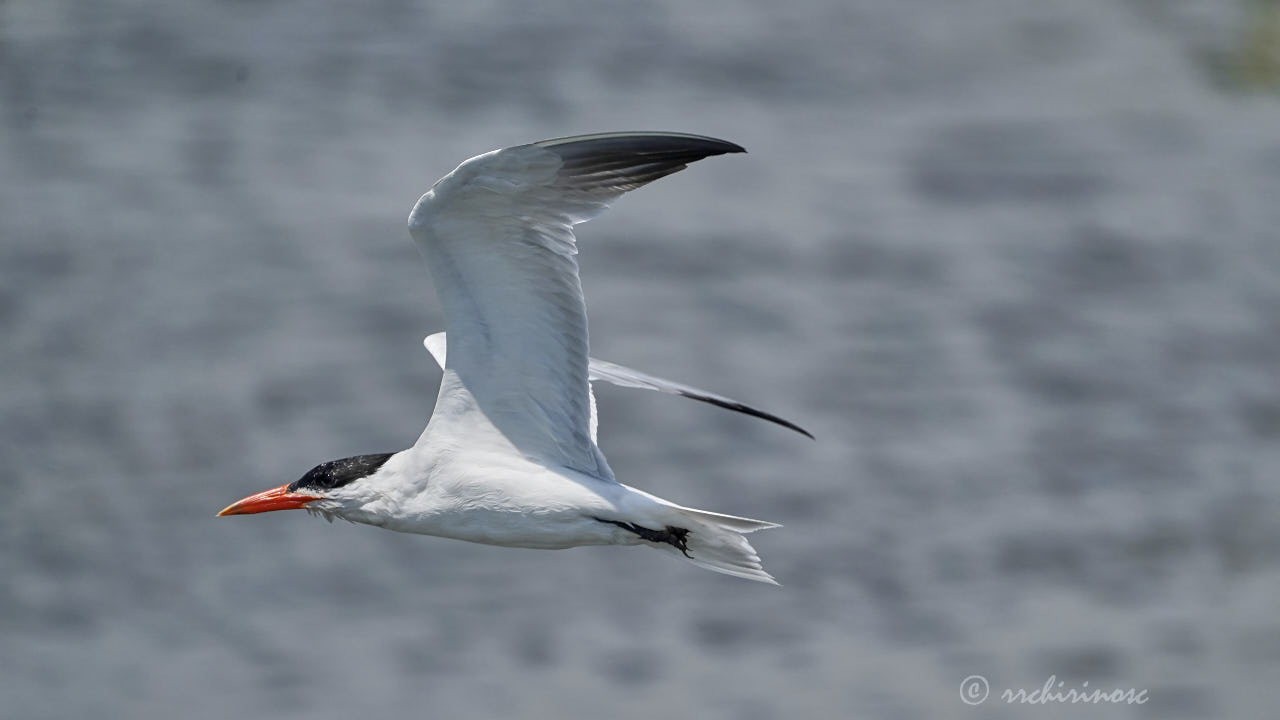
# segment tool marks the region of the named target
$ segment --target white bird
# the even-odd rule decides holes
[[[418,441],[405,451],[348,457],[319,465],[294,482],[247,497],[219,512],[219,516],[301,508],[312,512],[394,530],[504,546],[553,549],[590,545],[647,545],[677,554],[706,569],[776,585],[744,535],[776,523],[686,508],[618,482],[595,441],[595,404],[589,381],[594,379],[683,395],[767,419],[808,435],[796,425],[723,397],[588,357],[587,317],[579,279],[573,226],[597,215],[619,196],[708,156],[745,151],[736,144],[703,136],[651,132],[596,134],[548,140],[490,152],[468,159],[419,198],[409,217],[409,229],[433,277],[446,319],[448,348],[442,332],[423,341],[444,370],[434,412]]]

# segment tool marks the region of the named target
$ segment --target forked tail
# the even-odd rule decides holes
[[[662,547],[673,552],[681,553],[691,562],[706,569],[746,579],[778,585],[777,581],[763,569],[759,556],[744,535],[758,530],[781,527],[775,523],[676,506],[672,506],[686,521],[681,525],[689,532],[683,537],[684,549],[669,544]]]

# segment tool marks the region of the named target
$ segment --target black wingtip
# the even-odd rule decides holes
[[[808,431],[794,423],[772,414],[741,403],[724,399],[717,397],[679,391],[680,396],[709,403],[725,409],[741,413],[767,421],[792,430],[816,441],[815,437]]]
[[[560,158],[559,179],[582,190],[594,189],[622,193],[684,169],[690,164],[708,157],[745,151],[741,146],[724,140],[698,135],[664,132],[619,132],[574,136],[540,141],[532,145],[554,153]]]
[[[590,147],[594,152],[640,154],[681,152],[706,157],[723,154],[748,152],[741,145],[722,139],[695,134],[661,131],[627,131],[589,134],[556,138],[539,141],[532,144],[546,148],[569,149],[565,146]]]

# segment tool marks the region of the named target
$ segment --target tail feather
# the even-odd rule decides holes
[[[694,516],[704,521],[719,525],[741,534],[746,534],[761,530],[782,527],[777,523],[748,518],[677,506],[677,509],[685,514]]]
[[[685,539],[687,544],[687,558],[694,564],[710,570],[746,579],[778,585],[777,581],[763,569],[759,556],[743,534],[780,526],[775,523],[675,506],[675,510],[685,519],[684,526],[690,531]],[[667,545],[663,548],[680,554],[677,548]]]

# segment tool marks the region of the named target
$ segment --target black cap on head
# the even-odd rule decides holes
[[[315,467],[298,480],[287,486],[290,493],[302,489],[329,490],[341,487],[361,478],[369,476],[378,470],[394,453],[382,453],[350,457],[327,462]]]

